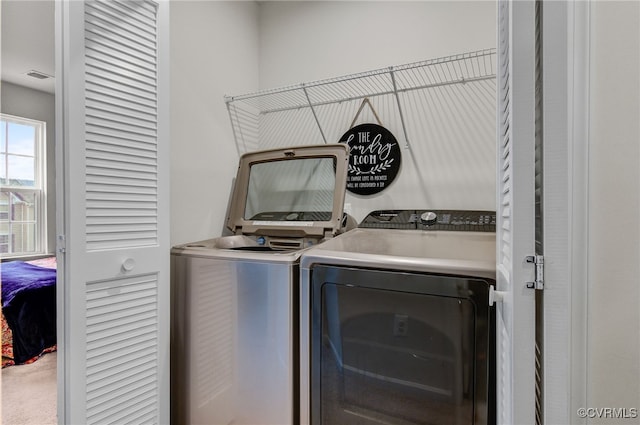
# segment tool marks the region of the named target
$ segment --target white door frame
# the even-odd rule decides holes
[[[544,333],[544,423],[586,423],[586,419],[577,417],[577,408],[586,407],[587,305],[588,164],[589,62],[589,2],[551,2],[542,3],[543,41],[543,89],[544,197],[543,201],[545,270]]]

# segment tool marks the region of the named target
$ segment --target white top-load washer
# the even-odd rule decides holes
[[[345,144],[305,146],[248,153],[241,156],[226,224],[233,235],[175,246],[171,251],[172,270],[172,424],[263,424],[286,425],[298,422],[298,340],[299,260],[303,251],[335,236],[350,226],[343,211],[348,153]]]
[[[367,425],[380,424],[410,425],[429,424],[487,425],[495,422],[494,315],[489,296],[496,279],[495,213],[490,211],[424,210],[387,210],[371,212],[357,228],[305,252],[301,260],[300,381],[301,423],[314,425],[353,424]]]

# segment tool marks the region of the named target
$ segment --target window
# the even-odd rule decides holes
[[[0,114],[0,254],[2,258],[46,253],[47,247],[46,234],[45,147],[45,123],[23,118]]]

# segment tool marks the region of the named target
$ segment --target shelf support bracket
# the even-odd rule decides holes
[[[234,115],[231,110],[230,101],[226,101],[227,110],[228,112],[234,138],[235,142],[236,141],[235,145],[238,156],[239,158],[241,155],[240,149],[238,141],[241,139],[244,145],[244,138],[236,133],[236,128],[237,126],[240,132],[242,127],[238,125],[234,125]],[[236,117],[236,123],[238,120],[237,115]],[[246,151],[246,147],[245,145],[245,149]],[[231,100],[233,100],[232,97]]]
[[[525,257],[525,262],[535,265],[535,282],[526,282],[526,286],[528,289],[543,290],[544,288],[544,257],[541,255],[533,255]]]
[[[318,127],[323,140],[326,145],[327,141],[321,125],[318,118],[314,108],[307,91],[305,84],[301,84],[303,85],[301,86],[306,98],[311,111]]]
[[[407,132],[403,113],[399,96],[393,67],[389,67],[389,71],[392,82],[393,88],[393,92],[395,96],[399,113],[401,123],[405,140],[405,149],[410,149],[409,140]]]

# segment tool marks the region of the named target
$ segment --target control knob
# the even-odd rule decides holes
[[[431,211],[429,211],[422,214],[421,213],[420,219],[421,223],[426,226],[430,226],[436,223],[437,218],[437,214]]]

